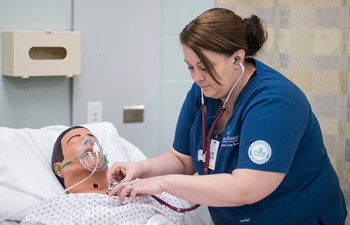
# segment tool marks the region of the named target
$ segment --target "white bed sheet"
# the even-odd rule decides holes
[[[52,172],[50,164],[52,148],[55,141],[59,134],[68,127],[59,125],[55,125],[37,129],[30,129],[28,128],[16,129],[4,127],[0,127],[0,202],[0,224],[9,225],[18,224],[28,212],[26,210],[46,200],[62,194],[63,189]],[[107,154],[110,164],[117,160],[120,161],[138,161],[146,158],[140,149],[125,139],[119,136],[118,132],[114,125],[108,122],[100,122],[102,123],[82,124],[94,133]],[[202,225],[206,224],[193,212],[185,214],[186,225]],[[162,219],[160,215],[159,217],[155,217],[152,223],[153,225],[157,224],[156,218],[158,218],[161,225]],[[186,208],[190,205],[187,202],[182,200]],[[2,218],[10,218],[12,221],[3,221]]]

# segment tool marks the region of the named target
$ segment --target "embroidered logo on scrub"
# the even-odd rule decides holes
[[[248,154],[251,161],[257,164],[261,164],[260,165],[265,163],[270,159],[272,152],[270,145],[267,142],[260,140],[253,142],[250,146],[248,150]]]

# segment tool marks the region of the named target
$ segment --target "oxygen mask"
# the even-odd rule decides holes
[[[79,161],[83,166],[86,170],[93,171],[96,167],[96,171],[102,170],[107,166],[108,162],[107,158],[101,146],[97,140],[94,136],[85,136],[82,141],[79,149],[81,157],[79,157]]]
[[[61,170],[65,167],[73,162],[73,161],[78,160],[84,168],[90,171],[98,171],[102,170],[107,166],[108,162],[107,158],[101,146],[95,137],[87,135],[83,139],[80,145],[79,150],[79,155],[72,160],[68,162],[67,162],[58,168],[55,172],[56,173]]]

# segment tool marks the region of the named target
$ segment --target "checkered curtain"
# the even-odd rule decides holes
[[[269,38],[263,52],[257,57],[263,61],[281,72],[299,86],[307,96],[320,122],[325,142],[329,155],[338,174],[348,205],[350,205],[350,79],[350,15],[350,0],[216,0],[216,6],[230,9],[243,17],[247,17],[254,13],[264,20],[269,34]],[[350,225],[350,218],[346,224]]]

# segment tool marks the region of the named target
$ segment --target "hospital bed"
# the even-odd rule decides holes
[[[0,127],[0,224],[6,224],[10,225],[19,224],[21,220],[25,217],[29,209],[48,199],[56,197],[63,193],[63,188],[57,180],[52,171],[50,163],[53,144],[60,133],[68,127],[65,126],[56,125],[35,129],[24,128],[20,129],[16,129],[4,127]],[[119,135],[117,129],[109,122],[82,124],[86,127],[96,136],[107,154],[110,167],[114,161],[134,161],[141,160],[146,158],[140,149]],[[197,216],[195,212],[190,212],[185,214],[186,225],[204,225],[205,223]],[[156,225],[161,223],[153,219],[152,224]],[[190,205],[186,202],[182,200],[185,207]],[[11,220],[2,221],[3,218],[8,218]]]

